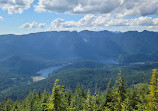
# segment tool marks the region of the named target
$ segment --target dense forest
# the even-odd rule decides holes
[[[28,97],[21,101],[14,101],[10,100],[7,96],[4,102],[0,104],[0,110],[3,111],[44,111],[42,110],[49,111],[137,111],[135,110],[142,111],[157,111],[158,109],[158,73],[156,69],[154,69],[152,75],[151,81],[150,84],[141,83],[136,85],[134,85],[129,88],[127,88],[125,80],[122,75],[122,72],[119,73],[115,82],[114,83],[110,80],[107,86],[106,90],[103,91],[96,87],[95,86],[95,90],[92,94],[91,89],[85,90],[83,86],[78,85],[73,93],[69,87],[65,88],[64,87],[58,84],[58,79],[56,80],[52,89],[52,93],[50,95],[49,92],[45,91],[43,93],[35,91],[29,93]]]
[[[149,83],[151,78],[152,69],[156,68],[158,67],[158,63],[146,63],[142,64],[126,65],[106,65],[102,63],[93,61],[81,61],[79,62],[74,63],[67,65],[66,65],[58,69],[53,71],[49,76],[49,77],[43,80],[36,82],[31,82],[23,84],[15,85],[10,88],[3,88],[8,84],[1,86],[0,97],[0,102],[4,101],[6,95],[11,99],[15,101],[17,101],[22,100],[28,96],[29,92],[34,90],[43,92],[45,90],[51,92],[53,86],[53,82],[57,79],[60,79],[59,84],[63,86],[65,87],[63,88],[70,87],[72,88],[70,89],[74,92],[77,85],[79,84],[84,86],[86,90],[91,89],[91,92],[94,92],[96,86],[101,90],[105,90],[110,78],[113,83],[115,81],[120,70],[122,71],[122,74],[126,81],[127,80],[126,84],[128,88],[135,84],[144,83]]]

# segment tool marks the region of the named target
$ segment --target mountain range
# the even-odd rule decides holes
[[[13,66],[20,65],[25,62],[30,66],[29,63],[34,64],[41,64],[52,63],[59,63],[65,61],[89,60],[94,60],[101,61],[105,63],[129,63],[147,61],[153,61],[157,60],[158,48],[158,33],[156,32],[143,31],[143,32],[132,31],[121,33],[115,33],[108,31],[90,31],[87,30],[79,32],[74,31],[72,32],[67,31],[57,32],[55,31],[51,32],[47,32],[35,33],[23,35],[0,35],[0,65],[9,65]],[[23,62],[21,64],[21,61],[25,61]]]

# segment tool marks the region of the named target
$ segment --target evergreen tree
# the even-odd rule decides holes
[[[102,109],[101,104],[102,101],[101,94],[100,90],[97,89],[97,86],[95,89],[95,93],[92,97],[93,110],[96,111],[100,111]]]
[[[65,92],[64,93],[65,102],[67,111],[74,111],[75,109],[76,108],[72,107],[71,106],[72,95],[73,95],[70,89],[71,88],[66,88]]]
[[[121,71],[118,75],[118,79],[116,81],[114,91],[115,91],[114,94],[114,103],[115,101],[114,110],[117,111],[121,111],[122,109],[122,105],[125,99],[126,99],[126,95],[125,82],[124,77],[123,79],[122,74]]]
[[[137,110],[138,109],[137,104],[138,106],[138,100],[139,102],[137,91],[136,93],[136,88],[134,86],[129,90],[129,94],[128,98],[129,98],[131,102],[130,101],[130,105],[132,108],[133,109]]]
[[[87,93],[86,100],[84,106],[84,111],[92,111],[92,99],[90,89],[89,89]]]
[[[134,87],[132,87],[132,88],[127,90],[126,94],[126,98],[124,102],[123,100],[122,107],[122,111],[132,111],[138,109],[137,107],[138,101],[137,93],[136,92]]]
[[[151,84],[149,88],[150,91],[148,95],[147,96],[148,103],[147,104],[147,108],[145,109],[152,111],[157,111],[158,109],[158,73],[156,69],[154,69],[153,72],[151,82]]]
[[[83,93],[84,92],[82,88],[82,91],[80,85],[77,85],[75,92],[75,93],[72,98],[71,102],[71,106],[73,109],[74,107],[76,111],[83,110],[83,105],[82,104],[84,100]]]
[[[66,109],[63,96],[63,88],[59,85],[57,84],[59,80],[57,79],[54,84],[53,91],[52,89],[52,94],[49,98],[48,102],[49,103],[43,104],[47,106],[46,110],[53,111],[62,111]]]
[[[47,106],[46,105],[47,102],[48,104],[49,94],[45,89],[42,95],[41,102],[42,106],[42,110],[46,109]]]
[[[111,105],[113,101],[113,92],[112,85],[112,81],[110,80],[104,93],[103,92],[103,96],[102,99],[103,97],[102,102],[102,106],[103,110],[105,107],[106,109],[111,108],[112,110]]]
[[[29,111],[38,111],[38,110],[40,107],[41,106],[39,102],[40,102],[39,97],[38,99],[38,94],[35,90],[32,92],[30,91],[29,95],[25,100],[24,104],[23,109],[27,109]]]
[[[138,106],[137,104],[136,108],[137,106],[139,111],[144,111],[146,106],[147,106],[147,100],[146,96],[149,92],[148,85],[143,83],[139,84],[138,84],[136,88],[137,88],[136,91],[137,91],[138,99]]]

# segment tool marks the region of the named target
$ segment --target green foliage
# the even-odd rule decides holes
[[[81,62],[68,65],[65,66],[52,73],[49,77],[44,80],[38,82],[32,83],[28,82],[21,78],[26,78],[28,81],[29,75],[28,77],[24,76],[18,76],[17,74],[17,79],[15,79],[19,81],[16,86],[15,84],[17,83],[12,80],[8,80],[12,82],[7,83],[7,78],[4,80],[6,80],[4,83],[0,78],[0,82],[1,84],[0,89],[2,88],[0,91],[0,101],[3,101],[6,94],[14,101],[18,100],[22,100],[28,96],[30,90],[32,91],[35,89],[42,92],[45,90],[51,92],[53,85],[52,81],[55,81],[56,79],[60,79],[59,84],[64,85],[64,88],[69,87],[71,87],[72,92],[74,92],[77,85],[78,84],[84,85],[86,90],[90,88],[92,93],[94,93],[96,84],[97,82],[97,87],[101,89],[102,91],[105,90],[109,80],[111,79],[113,83],[119,72],[119,69],[121,69],[123,74],[122,74],[127,82],[127,87],[129,87],[133,85],[134,84],[143,83],[147,83],[150,81],[152,68],[156,68],[158,65],[154,64],[128,65],[109,65],[101,66],[103,65],[97,62],[87,61],[81,61]],[[10,86],[11,84],[11,88],[7,89],[8,85]],[[6,89],[3,88],[7,86]],[[87,67],[88,68],[83,68],[83,67]],[[90,66],[88,65],[91,64]]]
[[[92,99],[90,89],[89,89],[87,93],[86,100],[85,99],[85,104],[83,105],[85,105],[83,110],[86,111],[92,111]]]
[[[83,110],[83,104],[82,104],[85,99],[86,95],[84,89],[84,88],[79,85],[77,85],[75,92],[75,93],[72,98],[71,105],[71,107],[74,107],[76,111],[81,110]]]
[[[64,90],[61,86],[57,84],[59,80],[57,79],[54,84],[53,91],[52,89],[52,94],[49,98],[48,101],[48,103],[44,103],[43,106],[44,104],[47,108],[44,110],[55,111],[60,111],[65,110],[65,105],[64,101],[65,103],[63,96],[63,90]]]
[[[110,80],[107,86],[106,90],[102,91],[96,87],[93,95],[90,90],[90,88],[86,93],[86,91],[83,86],[77,85],[75,92],[73,93],[70,88],[68,88],[64,89],[62,86],[58,85],[58,78],[55,82],[52,91],[51,95],[46,91],[43,92],[43,93],[35,91],[29,93],[28,97],[21,101],[14,102],[7,97],[3,103],[0,103],[0,110],[3,111],[138,111],[157,111],[158,109],[158,95],[157,97],[158,89],[158,74],[156,70],[153,70],[152,78],[151,80],[151,84],[148,88],[148,84],[140,83],[142,84],[133,85],[132,87],[128,88],[126,86],[124,78],[122,76],[122,72],[119,73],[114,85],[112,85],[112,81]]]
[[[119,111],[123,110],[122,109],[122,105],[126,98],[126,94],[125,81],[122,76],[122,75],[121,71],[118,75],[118,79],[116,81],[114,89],[114,99],[115,105],[114,106],[114,110]]]
[[[158,109],[158,73],[156,69],[154,69],[153,72],[151,81],[151,85],[149,87],[150,92],[149,93],[147,96],[147,105],[146,109],[152,111],[157,111]]]
[[[102,105],[101,102],[102,102],[101,99],[102,101],[101,94],[100,90],[96,89],[98,88],[96,87],[94,95],[92,97],[92,102],[93,110],[98,111],[99,109],[100,111],[102,107],[100,106]]]

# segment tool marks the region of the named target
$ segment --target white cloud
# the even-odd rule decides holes
[[[114,13],[118,14],[120,16],[143,16],[154,15],[158,14],[158,7],[157,3],[158,5],[158,0],[124,0],[123,4],[114,10]]]
[[[38,5],[35,6],[35,10],[38,12],[43,12],[48,11],[52,12],[65,13],[73,13],[78,14],[82,13],[83,15],[83,13],[88,14],[86,13],[93,14],[100,14],[107,13],[113,10],[119,6],[120,6],[123,0],[85,0],[87,1],[83,0],[39,0]]]
[[[35,28],[44,28],[45,26],[45,24],[44,23],[40,23],[38,24],[37,22],[33,22],[31,23],[27,23],[23,24],[20,28],[30,29]]]
[[[64,19],[57,19],[52,21],[49,30],[54,30],[58,31],[65,30],[79,30],[77,31],[84,30],[104,30],[110,27],[127,27],[132,29],[133,27],[134,29],[137,28],[138,30],[138,27],[144,29],[150,28],[151,29],[155,28],[158,24],[158,20],[157,18],[153,19],[152,17],[141,17],[132,19],[128,19],[116,17],[114,17],[109,14],[107,15],[102,15],[98,16],[90,15],[86,15],[85,17],[78,21],[64,21]]]
[[[4,17],[0,16],[0,20],[3,20],[3,18]]]
[[[17,13],[22,13],[24,9],[25,10],[27,9],[30,8],[30,6],[33,2],[35,0],[0,0],[0,7],[4,10],[8,10],[9,15],[10,14]]]
[[[39,12],[43,12],[47,11],[52,12],[62,13],[81,14],[106,14],[108,13],[117,15],[121,17],[124,16],[142,16],[158,14],[158,0],[39,0],[38,5],[35,6],[35,11]]]
[[[65,28],[63,27],[67,27],[63,24],[65,24],[64,19],[57,19],[53,21],[52,20],[50,30],[59,30]],[[52,26],[53,26],[53,27],[52,28]]]

